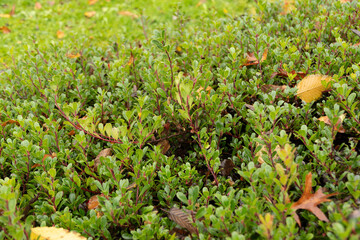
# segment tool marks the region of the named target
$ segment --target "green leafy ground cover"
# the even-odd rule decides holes
[[[321,1],[302,1],[287,5],[280,2],[186,1],[181,3],[160,1],[99,1],[92,5],[85,1],[65,1],[58,2],[40,1],[42,8],[34,9],[34,1],[17,1],[15,13],[9,18],[0,18],[0,27],[5,26],[12,32],[0,35],[3,44],[0,49],[3,69],[0,75],[1,86],[0,211],[1,239],[29,239],[31,226],[55,226],[75,231],[90,239],[339,239],[358,239],[360,235],[359,201],[360,193],[360,121],[359,98],[360,56],[359,37],[350,30],[360,24],[359,2]],[[332,79],[329,87],[316,102],[306,103],[297,96],[297,84],[303,76],[314,74],[329,75]],[[11,12],[14,1],[3,2],[3,15]],[[96,11],[93,17],[85,17],[85,12]],[[59,29],[66,35],[62,39],[57,36]],[[322,198],[321,190],[332,197]]]

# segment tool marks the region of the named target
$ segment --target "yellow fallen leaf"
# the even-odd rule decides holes
[[[61,39],[65,37],[65,35],[63,31],[59,30],[58,30],[56,34],[58,39]]]
[[[88,0],[88,4],[90,5],[94,5],[98,0]]]
[[[9,18],[12,16],[9,14],[0,14],[0,18]]]
[[[302,79],[297,86],[298,89],[297,94],[301,99],[307,103],[309,103],[321,97],[323,91],[329,89],[328,83],[333,79],[329,76],[323,75],[309,75]]]
[[[137,16],[136,14],[129,11],[122,11],[118,12],[119,15],[128,16],[129,16],[133,18],[138,18],[138,14]]]
[[[42,7],[41,3],[37,2],[35,4],[35,9],[39,10],[39,9],[43,8]]]
[[[75,232],[70,232],[69,230],[61,228],[51,227],[38,227],[34,228],[31,228],[31,231],[30,240],[71,240],[86,240],[87,238],[81,236],[79,233]]]
[[[94,16],[95,16],[96,12],[94,11],[88,11],[90,12],[86,12],[84,13],[85,17],[90,18]]]

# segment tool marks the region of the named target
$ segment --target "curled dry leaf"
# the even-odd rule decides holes
[[[75,232],[70,232],[69,230],[61,228],[51,227],[38,227],[34,228],[31,228],[31,231],[30,240],[71,240],[86,240],[87,238],[81,236],[79,233]]]
[[[85,12],[84,15],[85,17],[90,18],[96,15],[96,12],[94,11],[88,11],[90,12]]]
[[[198,100],[200,98],[202,90],[203,92],[204,90],[204,88],[202,87],[198,87],[200,88],[196,91],[198,95],[197,98]],[[210,94],[210,93],[213,88],[209,86],[207,87],[206,88],[207,95],[209,98]]]
[[[345,131],[346,131],[342,125],[342,123],[346,116],[346,114],[342,114],[339,118],[337,122],[334,127],[335,131],[337,131],[341,133],[345,133]],[[323,116],[318,119],[318,120],[323,122],[327,125],[332,126],[332,122],[330,120],[327,116]]]
[[[323,193],[322,189],[317,190],[314,195],[312,192],[312,174],[311,172],[307,174],[305,181],[305,186],[304,191],[300,199],[296,202],[291,205],[291,209],[293,209],[294,210],[293,215],[297,223],[301,226],[301,223],[298,215],[296,214],[296,210],[300,209],[304,209],[309,211],[311,212],[317,217],[321,220],[326,222],[330,221],[328,219],[323,212],[319,209],[317,205],[322,204],[320,203],[331,201],[331,200],[327,198],[338,194],[338,193],[327,194],[327,195]]]
[[[170,209],[170,210],[168,213],[169,218],[176,223],[182,227],[187,229],[190,233],[196,233],[197,231],[196,227],[192,225],[192,217],[193,213],[191,211],[187,210],[182,210],[174,207]]]
[[[101,163],[100,158],[103,157],[111,156],[112,154],[112,149],[110,148],[105,148],[107,149],[103,149],[97,156],[94,161],[94,167],[97,168]]]
[[[248,53],[247,56],[247,62],[242,66],[247,66],[260,64],[258,63],[260,62],[264,62],[262,61],[266,60],[268,52],[268,49],[265,49],[265,50],[260,60],[260,61],[256,58],[254,53]]]
[[[297,94],[301,99],[307,103],[309,103],[321,97],[323,91],[329,89],[329,83],[332,79],[331,77],[324,75],[311,75],[307,76],[298,83],[297,87],[298,89]]]
[[[228,176],[232,173],[231,172],[235,166],[235,165],[231,159],[226,159],[222,161],[220,167],[221,167],[220,170],[222,175],[224,176]]]
[[[7,126],[9,124],[17,124],[15,125],[20,126],[19,122],[15,120],[8,120],[4,122],[0,125],[3,127]]]
[[[166,152],[170,149],[170,145],[169,141],[165,139],[165,140],[160,141],[157,145],[158,146],[160,146],[161,152],[162,154],[166,154]]]
[[[138,14],[137,16],[136,14],[129,11],[121,11],[117,13],[120,15],[125,16],[129,16],[133,18],[138,18]]]

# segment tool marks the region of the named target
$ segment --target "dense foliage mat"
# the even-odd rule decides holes
[[[290,1],[280,2],[256,1],[254,13],[250,9],[243,12],[232,2],[193,1],[167,6],[163,16],[153,17],[136,9],[123,9],[110,1],[97,1],[85,3],[94,8],[80,14],[87,22],[99,16],[99,11],[114,11],[113,21],[126,17],[125,30],[103,37],[100,44],[92,42],[91,34],[75,33],[70,40],[60,33],[53,35],[56,41],[43,39],[44,43],[27,44],[26,53],[15,56],[12,64],[6,64],[0,75],[1,140],[0,157],[0,237],[8,239],[29,239],[32,227],[57,227],[77,232],[90,239],[297,239],[360,239],[360,112],[359,108],[360,72],[360,38],[351,30],[360,25],[360,3],[356,1]],[[65,8],[74,1],[64,1],[56,8]],[[161,9],[154,0],[151,7]],[[36,228],[36,237],[43,230]]]

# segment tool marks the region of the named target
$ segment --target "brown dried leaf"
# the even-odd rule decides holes
[[[111,156],[112,154],[112,150],[111,148],[107,148],[103,150],[97,155],[97,156],[94,161],[94,167],[97,168],[101,163],[100,158],[103,157]]]
[[[345,133],[345,131],[346,131],[342,125],[342,123],[346,116],[346,114],[342,114],[339,118],[336,124],[335,125],[335,131],[337,131],[341,133]],[[327,125],[332,126],[332,124],[330,120],[327,116],[323,116],[318,119],[318,120],[323,122]]]
[[[261,85],[261,90],[266,93],[270,92],[274,90],[274,91],[278,90],[283,91],[285,90],[287,86],[285,85],[280,86],[276,85],[267,84],[262,86]]]
[[[222,175],[224,176],[228,176],[232,173],[231,172],[235,166],[235,165],[231,159],[226,159],[222,161],[220,167],[221,167],[220,170]]]
[[[307,103],[309,103],[321,97],[323,91],[329,89],[328,83],[333,80],[332,79],[332,78],[328,76],[324,75],[311,75],[307,76],[298,83],[297,87],[298,89],[297,94],[301,99]]]
[[[168,214],[169,218],[175,222],[182,227],[187,229],[190,233],[195,233],[197,232],[197,228],[192,224],[192,212],[188,210],[182,210],[174,207],[172,208],[171,208]]]
[[[169,141],[165,139],[165,140],[160,141],[157,145],[158,146],[160,146],[161,152],[162,154],[166,154],[166,152],[170,149],[170,145]]]
[[[311,212],[317,217],[321,220],[326,222],[330,221],[328,219],[322,211],[316,206],[324,202],[332,201],[331,200],[327,198],[330,197],[338,194],[339,193],[334,193],[325,195],[322,191],[322,189],[318,189],[315,193],[316,194],[312,194],[312,174],[311,172],[307,174],[305,181],[305,186],[304,191],[300,199],[296,202],[292,204],[291,209],[293,209],[294,210],[293,215],[297,223],[301,226],[301,223],[299,217],[296,213],[296,210],[300,209],[304,209],[309,211]]]

